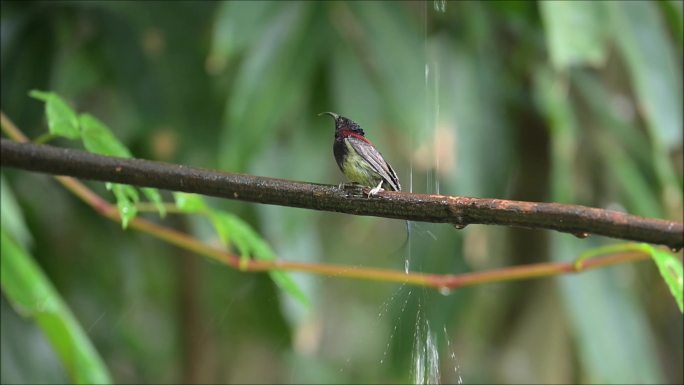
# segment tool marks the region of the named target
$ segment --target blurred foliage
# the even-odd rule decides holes
[[[1,242],[2,250],[2,289],[18,312],[34,319],[59,355],[73,382],[78,384],[111,383],[109,374],[103,364],[83,330],[78,324],[69,310],[32,259],[20,245],[2,230],[2,238]]]
[[[175,192],[174,197],[177,208],[185,213],[206,215],[211,222],[223,246],[230,250],[232,244],[240,257],[240,268],[243,269],[251,257],[257,260],[276,260],[276,255],[267,242],[246,223],[236,215],[209,207],[200,195]],[[309,306],[308,298],[292,279],[288,273],[272,269],[269,274],[275,283],[286,292],[290,294],[304,306]]]
[[[44,137],[46,141],[54,137],[63,137],[71,139],[82,139],[83,145],[87,151],[97,154],[131,159],[132,155],[126,146],[121,143],[112,133],[109,127],[95,117],[87,113],[78,116],[60,96],[55,93],[32,90],[29,95],[45,102],[45,107],[49,136],[44,135],[35,140],[39,143]],[[112,191],[116,199],[119,212],[121,218],[122,228],[126,228],[128,224],[137,214],[137,205],[140,201],[139,194],[136,188],[132,186],[114,183],[106,183],[107,189]],[[158,190],[153,188],[140,188],[149,200],[154,203],[162,218],[165,214],[165,207],[162,202],[161,196]]]
[[[333,184],[343,181],[332,156],[333,126],[316,113],[331,110],[357,120],[395,168],[408,191],[539,201],[569,202],[682,221],[682,1],[645,2],[167,2],[1,2],[1,108],[33,139],[47,131],[43,105],[26,96],[33,89],[53,90],[70,104],[99,118],[138,157],[268,176]],[[420,349],[437,343],[442,382],[490,383],[495,382],[682,383],[682,317],[654,263],[624,265],[556,279],[496,284],[443,293],[377,283],[291,274],[312,304],[308,309],[280,292],[266,274],[245,274],[176,249],[103,220],[45,176],[3,168],[2,227],[33,256],[85,330],[116,383],[167,382],[407,382],[432,378],[418,367],[432,362]],[[459,232],[446,225],[415,224],[409,248],[392,254],[404,239],[403,222],[206,198],[207,204],[245,221],[264,238],[277,257],[292,260],[454,273],[549,260],[571,260],[588,248],[616,243],[602,238],[576,239],[570,235],[473,225]],[[31,319],[21,318],[7,305],[9,294],[2,289],[2,383],[64,381],[65,373]],[[221,242],[208,220],[171,217],[164,220],[209,242]],[[87,182],[106,198],[105,184]],[[56,138],[54,145],[75,146],[65,138]],[[40,366],[26,357],[49,357]],[[59,129],[69,128],[69,122],[57,121]]]

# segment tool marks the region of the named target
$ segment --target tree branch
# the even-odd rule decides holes
[[[581,256],[574,262],[541,263],[522,266],[515,266],[492,270],[454,275],[449,274],[445,275],[399,272],[390,270],[310,263],[281,261],[261,261],[249,260],[245,265],[240,257],[223,250],[206,245],[186,234],[156,224],[140,217],[136,217],[129,222],[130,227],[185,249],[214,259],[235,269],[243,271],[265,271],[270,270],[299,271],[332,276],[411,284],[448,290],[465,286],[496,282],[546,277],[569,273],[580,272],[588,269],[622,263],[650,259],[650,252],[641,244],[619,244],[597,249]],[[74,178],[66,176],[54,176],[62,185],[86,203],[102,216],[117,222],[121,220],[115,207]],[[3,130],[16,141],[26,143],[29,139],[0,111]]]
[[[554,203],[543,203],[396,192],[385,192],[369,199],[360,189],[340,189],[334,186],[230,173],[144,160],[107,157],[76,150],[26,143],[16,143],[2,139],[1,165],[34,171],[80,178],[158,188],[254,202],[353,214],[439,223],[450,223],[460,228],[470,224],[489,224],[548,229],[571,233],[579,237],[595,234],[614,238],[666,245],[673,249],[680,249],[684,243],[684,225],[680,222],[640,217],[609,210]]]

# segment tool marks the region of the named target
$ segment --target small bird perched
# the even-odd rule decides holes
[[[352,182],[373,188],[369,191],[369,196],[385,190],[401,191],[401,186],[397,175],[390,165],[385,160],[369,139],[366,138],[363,130],[356,122],[332,112],[321,112],[319,116],[326,114],[332,117],[335,121],[335,139],[333,147],[333,151],[337,164],[344,175]]]

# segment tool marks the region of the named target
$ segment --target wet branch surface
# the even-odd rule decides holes
[[[100,156],[83,151],[28,143],[16,143],[2,138],[1,166],[92,180],[114,182],[146,187],[151,187],[245,201],[344,213],[436,223],[450,223],[459,228],[471,224],[484,224],[555,230],[574,234],[579,237],[596,235],[668,246],[672,249],[680,249],[684,243],[684,223],[636,216],[614,211],[574,205],[531,202],[398,192],[384,192],[369,198],[363,190],[352,188],[341,189],[335,186],[231,173],[139,159],[129,159]]]

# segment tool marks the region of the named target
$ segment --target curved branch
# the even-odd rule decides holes
[[[397,192],[385,192],[370,198],[360,189],[340,189],[336,186],[308,183],[224,172],[138,159],[127,159],[101,156],[77,150],[25,143],[16,143],[3,139],[1,162],[2,166],[93,180],[113,182],[214,196],[224,198],[326,211],[437,223],[450,223],[460,228],[470,224],[486,224],[548,229],[571,233],[581,238],[593,234],[622,239],[665,245],[673,249],[680,249],[684,243],[684,223],[640,217],[609,210],[554,203],[543,203]]]

